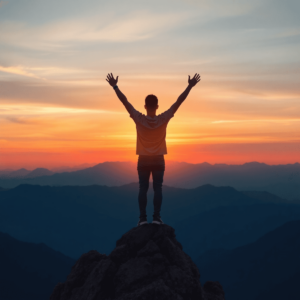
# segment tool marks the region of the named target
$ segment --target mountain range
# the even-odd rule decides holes
[[[33,170],[28,170],[24,168],[23,168],[16,170],[8,169],[0,170],[0,178],[28,178],[32,178],[44,176],[49,176],[54,174],[57,173],[72,172],[80,170],[94,166],[94,164],[89,164],[85,163],[87,164],[83,164],[73,167],[58,167],[50,170],[45,168],[37,168]]]
[[[208,280],[219,281],[224,288],[226,300],[244,300],[281,299],[294,300],[297,292],[296,284],[299,279],[299,263],[300,205],[271,194],[267,192],[251,191],[242,192],[227,186],[218,187],[207,184],[193,189],[186,189],[164,186],[164,196],[162,210],[162,217],[165,222],[175,228],[178,241],[182,244],[184,250],[197,263],[201,276],[201,282]],[[9,300],[40,300],[48,298],[51,290],[58,281],[64,281],[65,276],[76,259],[84,253],[93,250],[108,254],[114,249],[116,241],[128,230],[136,226],[138,219],[138,206],[137,202],[138,184],[134,183],[118,187],[98,186],[53,186],[21,185],[12,189],[0,189],[0,231],[5,233],[0,234],[0,258],[1,262],[0,279],[3,278],[0,288],[0,299]],[[150,191],[147,212],[150,223],[153,209],[152,200],[154,192]]]
[[[139,214],[137,200],[138,184],[130,184],[121,187],[93,186],[67,186],[59,187],[24,185],[19,186],[13,189],[0,191],[0,230],[7,233],[23,241],[39,243],[43,242],[52,248],[74,258],[78,258],[81,254],[92,249],[108,254],[113,249],[115,240],[119,238],[124,231],[136,226]],[[205,251],[217,247],[225,247],[229,249],[254,241],[269,230],[273,229],[287,221],[300,219],[300,206],[267,193],[268,197],[258,197],[258,192],[254,193],[256,197],[251,197],[230,187],[215,187],[211,185],[205,185],[194,189],[179,189],[165,186],[162,213],[163,221],[176,229],[179,240],[183,245],[186,252],[195,258]],[[153,203],[149,201],[147,212],[150,222],[152,221]],[[191,237],[188,232],[197,232],[197,239]],[[149,200],[152,199],[153,193],[149,193]]]
[[[198,258],[197,263],[199,269],[201,270],[202,280],[210,279],[219,281],[225,290],[226,299],[231,300],[261,300],[270,299],[274,300],[287,299],[292,300],[299,299],[300,241],[300,220],[288,222],[264,235],[252,243],[232,250],[217,249],[209,251]]]
[[[253,162],[240,165],[234,165],[218,164],[212,165],[207,163],[195,164],[172,162],[167,161],[164,181],[165,185],[182,188],[194,188],[206,184],[211,184],[217,186],[231,186],[240,191],[266,191],[288,200],[293,201],[300,201],[300,163],[281,165],[269,165],[262,163]],[[12,188],[22,184],[32,184],[56,186],[71,185],[79,185],[83,186],[97,184],[97,185],[118,186],[138,181],[136,168],[136,164],[132,162],[105,162],[98,165],[80,170],[60,173],[54,173],[46,169],[37,169],[31,172],[23,169],[4,175],[0,175],[0,186],[4,188]]]

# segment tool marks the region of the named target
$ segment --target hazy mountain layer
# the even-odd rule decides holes
[[[0,230],[8,233],[21,240],[33,242],[43,242],[53,248],[75,258],[92,249],[108,254],[113,249],[115,240],[119,238],[124,231],[136,226],[139,214],[137,197],[138,189],[137,183],[120,187],[90,186],[83,187],[77,186],[54,187],[25,185],[9,190],[0,191]],[[164,187],[164,197],[162,209],[162,215],[164,222],[178,229],[178,238],[182,242],[186,252],[196,257],[205,250],[213,248],[219,245],[230,248],[247,243],[288,220],[292,220],[299,217],[299,206],[289,205],[285,201],[268,194],[267,200],[251,198],[243,193],[229,187],[217,187],[206,185],[195,189],[183,189]],[[149,197],[148,214],[151,223],[153,209],[151,192]],[[264,219],[271,220],[269,224],[264,224]],[[191,236],[188,232],[196,232],[196,236]],[[256,209],[251,207],[257,205]]]
[[[241,165],[233,165],[219,164],[211,165],[207,163],[197,164],[193,164],[173,162],[167,162],[167,164],[164,181],[166,185],[183,188],[193,188],[205,184],[210,184],[218,186],[231,186],[239,190],[266,191],[274,194],[280,197],[291,200],[300,200],[300,163],[284,165],[269,165],[254,162]],[[24,183],[33,184],[57,186],[70,185],[90,185],[95,184],[113,186],[118,186],[138,181],[136,168],[136,164],[131,162],[105,162],[89,168],[73,172],[57,173],[50,176],[43,176],[41,171],[39,177],[31,178],[39,173],[33,174],[28,174],[26,178],[0,178],[0,186],[4,188],[12,188]]]
[[[57,283],[65,280],[72,266],[76,261],[60,253],[55,251],[43,244],[37,244],[22,242],[17,240],[6,234],[0,232],[0,300],[48,300],[53,290]]]
[[[0,172],[0,177],[3,179],[7,179],[12,180],[16,179],[21,180],[30,178],[34,178],[44,176],[49,176],[54,174],[54,172],[44,168],[38,168],[32,171],[30,171],[26,169],[23,169],[25,168],[14,171],[4,171]]]
[[[289,221],[296,220],[300,220],[300,205],[295,206],[278,204],[269,204],[257,204],[241,206],[233,206],[221,207],[205,212],[184,220],[180,222],[176,223],[176,229],[178,240],[184,245],[184,249],[193,259],[197,259],[202,253],[210,249],[232,249],[256,241],[259,237]]]

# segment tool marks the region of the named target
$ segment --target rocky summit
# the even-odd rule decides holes
[[[182,250],[182,246],[176,239],[174,229],[167,225],[159,225],[149,224],[134,228],[125,234],[117,241],[115,249],[108,256],[101,254],[94,250],[82,255],[73,267],[65,283],[59,283],[55,288],[49,300],[173,300],[224,300],[224,293],[221,285],[217,282],[206,282],[202,288],[200,281],[200,275],[196,266],[188,255]]]

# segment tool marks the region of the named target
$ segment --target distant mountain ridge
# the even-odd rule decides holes
[[[44,168],[39,168],[33,170],[33,172],[23,168],[15,171],[3,172],[2,171],[2,175],[0,172],[0,178],[9,179],[23,178],[27,179],[28,178],[32,178],[44,176],[49,176],[54,174],[54,172]]]
[[[58,167],[50,170],[46,168],[37,168],[31,171],[24,168],[18,169],[19,170],[14,170],[10,169],[0,170],[0,178],[11,178],[9,179],[18,178],[32,178],[44,176],[50,176],[56,173],[63,173],[72,172],[92,167],[96,164],[89,164],[85,163],[87,164],[83,164],[73,167]]]
[[[75,262],[74,260],[60,253],[53,250],[44,244],[36,244],[18,241],[7,234],[0,232],[0,299],[5,300],[48,300],[53,289],[57,283],[65,280]]]
[[[81,185],[81,186],[97,184],[102,185],[114,186],[118,186],[129,183],[137,181],[136,169],[133,173],[133,163],[127,162],[112,162],[110,163],[105,163],[99,164],[93,167],[88,168],[71,172],[56,173],[46,176],[42,175],[35,178],[14,178],[10,179],[4,178],[0,178],[0,186],[10,188],[15,187],[21,184],[29,184],[50,185],[54,186],[73,185]],[[46,170],[50,172],[52,171]]]
[[[296,200],[300,201],[300,163],[281,165],[269,165],[255,162],[247,163],[240,165],[233,165],[219,164],[211,165],[207,163],[197,164],[192,164],[167,161],[164,183],[170,186],[182,188],[194,188],[206,184],[211,184],[217,186],[231,186],[240,191],[265,191],[289,200]],[[136,167],[136,163],[130,162],[105,162],[89,168],[71,172],[48,174],[39,173],[28,175],[23,178],[4,178],[0,176],[0,186],[4,188],[12,188],[22,184],[34,184],[55,186],[72,185],[79,185],[83,186],[96,184],[100,185],[115,186],[119,186],[138,181]]]

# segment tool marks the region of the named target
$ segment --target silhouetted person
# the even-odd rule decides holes
[[[118,97],[125,107],[136,124],[137,135],[136,154],[139,155],[137,168],[139,179],[139,194],[138,198],[140,211],[140,218],[137,226],[147,224],[146,205],[147,207],[147,193],[149,186],[149,181],[150,175],[152,172],[154,195],[154,206],[153,223],[158,224],[163,224],[160,215],[162,200],[162,186],[165,167],[164,155],[167,154],[166,141],[166,129],[169,121],[186,98],[193,87],[201,80],[200,75],[196,73],[192,79],[188,78],[188,86],[182,94],[178,98],[176,102],[165,112],[157,116],[155,111],[159,108],[157,96],[152,95],[148,95],[145,100],[145,108],[148,115],[144,115],[136,110],[128,101],[126,97],[120,90],[117,85],[118,77],[114,78],[113,73],[107,75],[107,80],[114,89]]]

